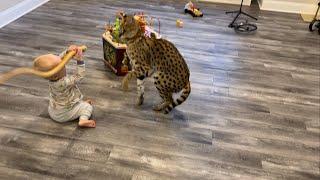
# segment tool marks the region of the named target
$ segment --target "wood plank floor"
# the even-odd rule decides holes
[[[34,57],[50,52],[59,53],[71,43],[88,45],[89,49],[86,54],[87,66],[87,75],[80,87],[87,98],[93,99],[95,103],[94,117],[97,121],[97,129],[79,129],[76,122],[61,124],[51,121],[47,114],[48,95],[47,82],[42,79],[29,76],[20,76],[0,86],[0,179],[319,179],[320,132],[319,111],[320,35],[308,32],[307,26],[298,15],[260,11],[250,11],[259,17],[257,33],[249,36],[239,35],[227,27],[232,18],[223,12],[229,10],[235,10],[238,6],[204,3],[198,3],[205,13],[204,18],[194,19],[182,13],[185,1],[169,0],[134,0],[113,1],[109,0],[52,0],[46,4],[0,30],[0,72],[23,66],[31,66]],[[145,104],[140,107],[134,107],[136,85],[132,82],[130,91],[126,93],[119,89],[121,77],[117,77],[103,67],[101,34],[108,17],[112,19],[119,8],[131,12],[142,11],[153,16],[161,18],[161,34],[171,40],[183,54],[191,70],[192,93],[187,101],[168,115],[152,112],[152,105],[160,100],[150,79],[147,83]],[[175,28],[175,21],[178,17],[184,21],[185,27],[181,29]],[[70,63],[69,69],[74,70],[74,63]]]

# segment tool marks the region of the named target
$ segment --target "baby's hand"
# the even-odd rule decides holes
[[[82,50],[79,46],[74,45],[70,45],[68,49],[68,51],[76,51],[76,53],[74,57],[74,59],[78,60],[76,61],[82,60],[83,51]]]

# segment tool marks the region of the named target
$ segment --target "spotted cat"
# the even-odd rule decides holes
[[[153,33],[151,37],[146,37],[137,19],[131,15],[124,15],[121,22],[120,31],[120,37],[127,45],[127,50],[126,52],[132,66],[132,70],[125,77],[122,82],[122,88],[127,90],[130,79],[137,78],[137,92],[138,94],[137,105],[141,105],[144,100],[144,86],[145,78],[149,77],[152,75],[154,79],[154,83],[163,101],[152,109],[156,111],[162,111],[167,114],[176,106],[184,102],[188,97],[191,91],[189,78],[190,74],[189,69],[184,59],[175,46],[167,40],[162,38],[157,39]],[[181,91],[181,96],[175,100],[172,98],[173,93],[177,93]]]

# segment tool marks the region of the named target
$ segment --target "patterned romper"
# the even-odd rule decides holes
[[[92,105],[84,101],[83,100],[83,96],[76,84],[82,80],[85,74],[85,66],[84,61],[77,61],[77,72],[73,75],[68,75],[61,79],[57,81],[49,81],[49,87],[50,97],[48,111],[50,116],[54,121],[61,122],[65,122],[74,120],[79,118],[84,120],[88,120],[91,116],[93,109]],[[61,59],[66,53],[66,51],[60,55]]]

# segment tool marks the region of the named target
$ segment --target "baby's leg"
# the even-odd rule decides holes
[[[90,120],[90,119],[93,109],[92,105],[87,102],[83,101],[85,102],[81,102],[79,112],[79,121],[78,125],[81,127],[89,127],[93,128],[96,127],[96,122],[94,120]]]

